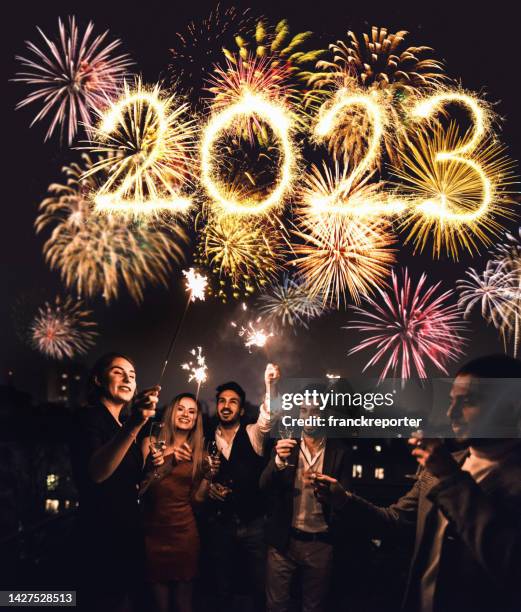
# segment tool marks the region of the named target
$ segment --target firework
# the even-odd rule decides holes
[[[258,297],[258,310],[266,319],[270,323],[279,323],[283,328],[287,325],[292,327],[301,326],[308,330],[308,323],[311,319],[319,317],[324,311],[321,297],[314,297],[310,296],[304,283],[299,279],[285,273],[281,283],[270,286],[267,291]]]
[[[293,124],[291,114],[281,102],[274,102],[260,94],[245,89],[240,99],[220,112],[212,114],[203,132],[201,143],[201,180],[210,198],[224,213],[243,214],[264,214],[273,209],[281,206],[292,186],[295,165],[297,157],[292,137]],[[279,145],[281,158],[278,179],[269,194],[260,201],[257,197],[235,198],[232,190],[219,178],[220,168],[217,162],[216,145],[222,136],[233,129],[237,118],[249,117],[254,115],[268,123]]]
[[[206,382],[208,374],[208,368],[206,364],[206,360],[201,347],[193,348],[190,352],[195,358],[195,363],[191,361],[181,364],[181,368],[189,372],[188,382],[196,381],[199,389],[202,383]]]
[[[484,271],[480,274],[473,268],[469,268],[466,272],[466,278],[457,281],[457,287],[460,293],[458,304],[463,311],[466,319],[474,309],[479,303],[481,307],[481,315],[488,323],[492,322],[497,329],[504,330],[510,328],[512,320],[520,313],[515,301],[513,301],[512,288],[513,274],[509,272],[504,264],[492,261],[488,261]]]
[[[427,277],[424,273],[414,289],[407,268],[403,273],[403,284],[399,285],[397,273],[392,272],[392,291],[385,291],[378,288],[381,302],[366,296],[364,307],[353,307],[354,312],[363,318],[354,320],[343,329],[356,330],[368,335],[367,338],[349,351],[349,355],[367,349],[376,349],[375,353],[365,366],[364,371],[385,361],[379,380],[382,381],[390,371],[404,379],[408,379],[415,371],[420,378],[427,378],[426,364],[430,363],[447,375],[446,365],[461,356],[463,340],[460,333],[465,328],[456,305],[447,304],[454,291],[448,290],[436,296],[440,283],[427,286]]]
[[[517,357],[521,346],[521,228],[519,228],[517,235],[507,233],[504,238],[504,242],[499,244],[494,251],[495,263],[507,272],[510,286],[509,291],[512,295],[512,302],[515,307],[514,315],[510,317],[510,324],[507,328],[509,335],[512,335],[514,356]]]
[[[186,29],[175,34],[176,38],[174,45],[170,50],[171,60],[169,67],[172,83],[176,84],[180,81],[192,89],[198,95],[207,79],[209,73],[215,65],[221,62],[223,55],[222,47],[230,47],[239,33],[246,33],[253,29],[253,22],[249,15],[249,9],[241,10],[234,7],[223,8],[218,4],[207,17],[199,21],[191,21]]]
[[[63,168],[66,184],[53,183],[49,187],[49,197],[42,201],[35,224],[37,234],[50,227],[51,233],[43,248],[46,260],[53,270],[59,270],[61,277],[67,288],[76,290],[79,295],[90,299],[101,294],[107,304],[118,297],[121,284],[125,287],[136,302],[142,302],[144,288],[149,283],[167,285],[173,262],[179,263],[184,257],[181,245],[187,241],[186,233],[174,222],[149,224],[138,221],[129,223],[124,218],[96,214],[93,198],[98,186],[93,176],[82,178],[94,163],[88,155],[82,154],[82,164],[74,163]]]
[[[27,48],[35,56],[31,58],[16,56],[26,71],[18,73],[14,81],[22,82],[33,87],[33,91],[16,105],[16,109],[37,102],[44,104],[33,120],[31,125],[54,113],[44,140],[50,139],[59,124],[62,136],[66,125],[69,146],[76,135],[80,122],[89,128],[95,110],[105,107],[110,99],[117,95],[128,67],[133,64],[127,54],[112,56],[113,51],[122,43],[118,40],[107,43],[108,30],[92,39],[94,24],[90,21],[82,35],[77,25],[75,17],[70,17],[67,25],[58,19],[59,42],[52,42],[41,29],[37,28],[46,45],[42,49],[31,42],[27,42]]]
[[[194,270],[192,267],[188,270],[182,272],[186,279],[186,290],[189,294],[189,301],[194,301],[199,300],[204,301],[207,284],[207,278]]]
[[[63,300],[58,296],[53,303],[46,302],[44,306],[39,308],[30,326],[30,333],[32,346],[46,356],[58,360],[73,357],[80,354],[85,354],[95,341],[97,324],[89,319],[91,311],[85,310],[82,302],[68,297]]]
[[[396,184],[402,196],[411,203],[399,228],[408,232],[405,243],[412,242],[416,251],[423,251],[432,236],[432,255],[439,258],[444,251],[457,261],[461,250],[466,249],[472,254],[479,251],[479,244],[489,245],[502,229],[501,219],[508,219],[514,216],[510,186],[514,183],[513,162],[506,156],[504,147],[487,140],[473,150],[472,159],[461,156],[469,151],[468,144],[475,139],[473,133],[460,137],[456,125],[452,123],[446,131],[438,127],[434,132],[419,130],[415,142],[411,142],[407,152],[401,152],[401,168],[395,168],[394,173],[399,180]]]
[[[116,212],[132,215],[148,214],[160,211],[185,211],[191,204],[190,198],[183,194],[183,189],[192,184],[195,170],[193,155],[195,151],[196,121],[191,117],[188,104],[184,102],[175,94],[168,96],[162,92],[158,84],[148,90],[138,78],[133,88],[125,82],[124,94],[100,115],[100,122],[93,130],[93,138],[88,150],[102,155],[85,176],[101,173],[105,180],[95,198],[97,211]]]
[[[314,63],[324,54],[325,50],[304,50],[309,42],[313,33],[309,31],[302,32],[292,35],[288,21],[284,19],[278,22],[275,26],[271,26],[266,20],[261,19],[256,23],[253,37],[246,31],[235,37],[236,49],[223,48],[223,52],[228,60],[233,63],[237,63],[240,59],[246,62],[254,58],[268,58],[274,66],[285,66],[295,75],[297,80],[304,81],[305,77],[304,69]]]
[[[295,98],[296,92],[290,84],[290,68],[284,64],[280,65],[271,61],[267,58],[249,58],[247,62],[239,58],[237,62],[233,63],[228,60],[226,68],[217,66],[208,80],[208,84],[206,88],[214,96],[208,102],[213,113],[218,113],[237,103],[242,101],[245,95],[258,95],[272,104],[283,104],[287,112],[291,113],[293,121],[297,118],[294,111],[289,102]],[[255,114],[248,114],[243,117],[239,117],[234,123],[234,130],[241,138],[248,139],[253,145],[257,141],[264,146],[270,142],[266,129],[263,125],[263,117],[259,117]]]
[[[318,61],[314,70],[305,73],[309,87],[305,97],[305,104],[313,113],[324,107],[334,107],[343,91],[352,95],[365,96],[378,106],[380,114],[387,120],[381,135],[388,157],[396,163],[398,159],[397,152],[407,144],[408,121],[408,110],[420,91],[430,90],[446,79],[438,61],[423,56],[432,49],[428,47],[405,47],[404,40],[407,32],[388,33],[387,29],[373,27],[370,35],[364,34],[362,43],[353,32],[348,32],[348,41],[340,41],[330,46],[331,59]],[[375,125],[368,113],[360,113],[360,105],[343,111],[334,131],[329,132],[325,139],[334,157],[348,156],[355,166],[364,159],[370,142],[367,135]],[[374,161],[380,164],[380,153]]]
[[[238,332],[238,336],[244,340],[244,346],[251,352],[251,347],[264,348],[268,342],[269,338],[274,337],[274,332],[265,330],[263,327],[259,327],[259,325],[262,321],[262,317],[258,317],[255,321],[251,321],[246,324],[246,326],[241,326]],[[237,324],[233,321],[231,325],[236,328]]]
[[[389,230],[389,224],[380,220],[360,220],[343,214],[311,215],[302,216],[297,229],[292,233],[305,243],[292,243],[292,251],[298,257],[291,262],[301,276],[311,297],[321,296],[323,305],[339,308],[342,301],[346,303],[346,292],[358,304],[361,296],[372,292],[374,288],[385,283],[386,278],[395,259],[395,249],[389,247],[396,241]]]
[[[210,214],[206,219],[205,225],[199,230],[200,240],[198,247],[199,260],[214,274],[219,284],[219,289],[216,293],[222,298],[226,297],[225,285],[229,283],[234,297],[239,298],[242,294],[249,295],[272,280],[280,267],[281,234],[278,228],[269,223],[261,223],[257,218],[249,219],[229,215],[217,216]]]

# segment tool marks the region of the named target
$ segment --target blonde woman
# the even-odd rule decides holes
[[[199,551],[199,536],[192,504],[206,500],[210,474],[208,464],[204,456],[204,444],[201,413],[195,397],[187,392],[177,396],[165,410],[161,437],[164,441],[164,463],[158,468],[151,467],[144,496],[144,513],[147,566],[147,578],[151,583],[158,611],[167,611],[170,607],[170,598],[174,598],[177,611],[182,612],[192,612],[192,584],[197,571]],[[142,448],[145,461],[157,440],[148,437],[143,440]]]

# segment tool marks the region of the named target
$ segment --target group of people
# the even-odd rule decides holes
[[[299,581],[300,607],[304,612],[332,610],[329,601],[332,572],[342,572],[345,560],[356,558],[359,566],[372,539],[390,533],[411,533],[415,543],[402,608],[408,612],[494,611],[509,612],[521,609],[521,446],[519,438],[519,396],[493,406],[479,381],[494,378],[521,380],[521,361],[504,355],[480,358],[463,366],[454,379],[447,413],[455,436],[465,450],[451,454],[442,440],[425,438],[419,431],[408,440],[420,467],[414,487],[390,507],[379,507],[351,492],[349,450],[342,440],[326,438],[320,427],[306,426],[297,438],[279,439],[267,450],[273,420],[269,411],[280,374],[278,366],[268,363],[264,378],[266,390],[256,422],[244,423],[245,393],[237,382],[228,382],[216,388],[216,424],[205,431],[200,405],[192,393],[180,393],[164,409],[160,428],[145,427],[155,416],[160,392],[159,386],[136,392],[136,367],[130,358],[113,352],[101,358],[92,369],[88,406],[81,409],[72,446],[73,465],[80,494],[78,541],[78,605],[86,610],[148,610],[190,612],[193,608],[193,586],[203,560],[212,579],[212,609],[233,611],[237,577],[247,586],[253,611],[284,612],[291,608],[295,581]],[[502,437],[488,438],[485,428],[500,425]],[[317,408],[310,405],[302,407],[303,417]],[[378,576],[371,577],[378,589]]]

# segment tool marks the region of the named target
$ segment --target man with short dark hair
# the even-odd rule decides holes
[[[245,406],[245,392],[236,382],[229,382],[218,386],[216,396],[218,420],[213,439],[219,452],[219,470],[209,488],[210,499],[208,527],[208,553],[211,558],[216,591],[218,610],[231,610],[240,568],[244,569],[253,595],[255,610],[264,610],[265,566],[265,548],[264,533],[265,511],[264,499],[259,489],[259,478],[265,464],[264,455],[264,442],[270,430],[270,414],[269,410],[270,396],[280,375],[278,365],[268,364],[264,377],[266,392],[256,423],[242,424]]]
[[[344,490],[337,480],[321,475],[317,476],[317,495],[342,510],[346,519],[370,528],[375,536],[399,529],[416,531],[415,544],[403,606],[407,612],[513,612],[520,609],[521,595],[521,446],[519,436],[519,424],[521,401],[521,361],[500,354],[475,360],[462,367],[453,382],[447,414],[457,441],[468,444],[467,450],[451,454],[441,440],[423,438],[419,433],[408,441],[414,448],[412,453],[423,468],[413,488],[393,505],[383,508]]]

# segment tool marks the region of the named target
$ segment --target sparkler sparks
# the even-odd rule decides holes
[[[190,198],[182,193],[185,185],[191,185],[196,171],[193,157],[195,150],[196,122],[189,116],[189,106],[176,95],[166,96],[157,85],[148,90],[138,79],[133,89],[125,82],[124,94],[117,102],[111,103],[107,111],[101,113],[99,125],[93,130],[93,140],[88,149],[103,155],[86,175],[102,172],[106,178],[95,199],[97,211],[131,215],[152,214],[161,211],[179,212],[186,211],[191,204]]]
[[[189,372],[188,382],[196,381],[199,389],[202,384],[207,381],[208,373],[208,368],[206,364],[206,359],[202,351],[202,347],[193,348],[190,352],[195,358],[195,363],[191,361],[181,364],[181,368]]]
[[[291,262],[302,277],[311,297],[321,296],[323,305],[340,307],[341,301],[346,302],[346,292],[358,304],[362,296],[372,292],[374,288],[385,283],[386,278],[395,259],[394,249],[390,248],[395,241],[385,221],[361,220],[341,214],[329,214],[327,215],[307,215],[300,219],[298,229],[292,232],[305,243],[292,243],[292,249],[297,258]]]
[[[279,323],[283,328],[287,325],[292,327],[301,326],[308,330],[308,324],[311,319],[319,317],[324,311],[321,298],[310,296],[304,283],[297,278],[285,274],[281,283],[272,285],[267,291],[258,297],[258,310],[266,319],[268,323]]]
[[[52,269],[59,270],[61,277],[67,288],[75,288],[79,296],[91,298],[101,294],[106,303],[118,298],[121,285],[125,286],[134,300],[138,303],[142,301],[144,289],[148,283],[167,285],[173,262],[178,263],[184,258],[182,246],[187,240],[187,236],[180,226],[172,221],[150,224],[141,221],[129,222],[120,216],[100,215],[94,211],[95,205],[93,199],[98,187],[95,177],[88,175],[93,163],[88,155],[82,154],[82,163],[74,163],[63,168],[66,184],[53,183],[49,187],[49,195],[40,205],[40,212],[35,222],[36,233],[51,227],[51,233],[43,248],[46,260]]]
[[[30,334],[32,346],[46,356],[58,360],[69,358],[86,353],[95,341],[97,324],[89,319],[91,311],[85,310],[82,301],[75,301],[70,297],[63,299],[57,297],[53,303],[46,302],[44,306],[39,308],[30,326]]]
[[[430,286],[426,285],[427,277],[424,273],[414,289],[407,268],[403,275],[403,285],[399,285],[397,273],[392,272],[392,291],[385,291],[378,288],[381,302],[365,296],[365,307],[353,307],[353,311],[363,318],[354,320],[343,329],[356,330],[367,334],[367,338],[348,352],[349,356],[365,349],[375,348],[376,352],[364,367],[364,371],[386,359],[379,380],[382,381],[391,370],[395,377],[399,371],[402,379],[408,379],[415,371],[420,378],[427,378],[426,364],[430,362],[438,369],[447,374],[446,365],[461,356],[463,340],[460,333],[465,328],[456,305],[446,303],[453,293],[450,289],[436,296],[440,283]]]
[[[275,103],[262,95],[245,89],[240,99],[220,112],[212,114],[202,136],[201,145],[201,180],[210,198],[222,212],[232,214],[265,214],[269,211],[281,206],[292,185],[296,160],[296,155],[292,139],[292,116],[281,102]],[[255,197],[235,198],[228,188],[219,178],[219,168],[214,153],[220,137],[233,129],[237,119],[254,115],[268,124],[280,146],[281,156],[278,180],[272,190],[261,200]]]
[[[238,332],[238,336],[244,339],[244,346],[251,352],[251,347],[262,348],[266,346],[269,338],[274,337],[274,333],[271,331],[267,331],[262,327],[257,326],[261,323],[262,319],[260,316],[254,321],[250,321],[245,326],[241,326]],[[237,324],[233,321],[231,325],[236,328]]]
[[[42,102],[43,106],[32,121],[31,125],[54,113],[45,137],[45,141],[52,136],[56,128],[60,126],[62,136],[66,125],[68,145],[71,144],[77,132],[79,124],[83,123],[87,128],[91,125],[92,111],[105,107],[108,100],[117,95],[128,67],[134,64],[126,53],[112,57],[112,52],[120,46],[121,42],[117,40],[107,43],[108,30],[92,39],[94,24],[90,21],[82,35],[76,23],[76,17],[70,17],[67,25],[58,18],[59,42],[54,42],[47,37],[41,29],[37,28],[45,43],[43,49],[31,42],[26,43],[29,51],[36,57],[30,58],[16,56],[26,71],[18,73],[14,81],[21,82],[34,87],[33,91],[16,105],[17,109],[36,102]]]
[[[205,301],[205,293],[208,281],[206,277],[197,272],[192,267],[188,271],[184,270],[183,273],[186,279],[186,289],[190,297],[190,301],[194,301],[198,300]]]
[[[505,148],[487,140],[472,152],[472,159],[460,156],[462,152],[468,155],[470,142],[475,140],[475,132],[460,138],[456,125],[451,124],[448,130],[437,128],[432,135],[425,131],[418,131],[416,141],[409,144],[408,152],[401,152],[401,168],[395,168],[394,172],[399,181],[397,185],[403,197],[411,203],[399,228],[409,230],[405,243],[412,241],[416,251],[422,251],[432,237],[433,256],[440,257],[443,250],[457,261],[460,250],[465,249],[472,253],[479,252],[479,244],[489,245],[493,237],[498,236],[503,228],[500,220],[514,217],[511,185],[514,183],[513,162],[504,154]]]

